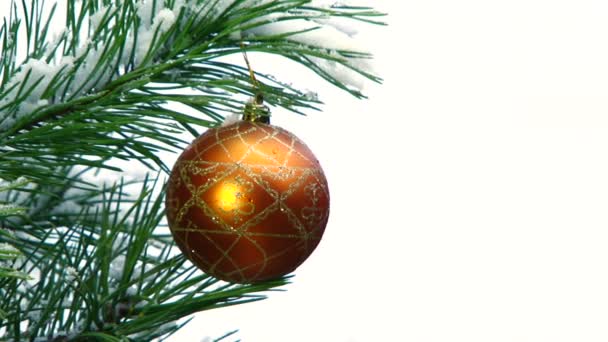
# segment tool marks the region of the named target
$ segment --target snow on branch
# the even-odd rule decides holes
[[[317,12],[312,11],[308,14],[304,11],[297,17],[281,13],[273,13],[255,20],[262,24],[246,30],[240,34],[249,38],[255,37],[259,38],[282,37],[286,40],[302,44],[303,46],[321,49],[327,51],[331,59],[315,57],[309,57],[322,71],[339,82],[358,90],[362,90],[368,78],[355,70],[360,70],[366,73],[373,73],[373,67],[369,60],[370,52],[362,42],[356,38],[357,30],[353,25],[353,21],[340,17],[332,17],[328,15],[321,15]],[[317,1],[320,8],[331,8],[338,5],[335,3],[329,4],[325,1]],[[342,56],[341,52],[358,54],[357,58]],[[346,6],[342,2],[339,6]]]
[[[120,77],[143,66],[155,63],[160,46],[161,37],[173,29],[180,34],[181,27],[188,19],[183,14],[200,16],[206,20],[214,20],[247,9],[269,7],[266,13],[245,23],[247,27],[242,33],[237,29],[229,36],[236,40],[245,37],[277,37],[300,44],[307,49],[317,49],[326,51],[329,58],[308,57],[332,80],[360,90],[371,73],[371,67],[367,60],[368,52],[354,36],[357,32],[347,12],[339,12],[347,3],[322,0],[312,1],[304,6],[297,1],[277,0],[250,0],[246,1],[224,0],[204,2],[189,0],[175,0],[170,8],[161,0],[131,0],[131,2],[116,1],[97,6],[76,6],[71,8],[76,16],[86,18],[80,24],[69,20],[63,25],[55,18],[51,18],[51,28],[59,28],[47,35],[54,37],[46,44],[36,44],[38,51],[30,52],[21,65],[9,75],[3,75],[8,80],[0,88],[0,132],[9,130],[23,118],[54,104],[63,103],[97,92]],[[165,48],[171,48],[170,43],[165,42]]]
[[[183,1],[177,1],[173,9],[164,7],[164,1],[147,1],[141,0],[136,2],[133,12],[124,11],[122,15],[120,2],[112,3],[102,6],[95,11],[88,13],[88,22],[84,24],[80,32],[71,32],[64,28],[54,33],[54,38],[46,47],[42,58],[27,57],[3,89],[10,89],[0,100],[0,132],[9,129],[21,118],[34,112],[41,107],[92,92],[120,76],[120,70],[124,71],[128,65],[131,70],[139,67],[160,36],[169,30],[175,22],[180,10],[187,4]],[[119,37],[111,36],[113,30],[108,30],[109,26],[123,25],[131,21],[133,26],[124,28],[128,32],[121,52],[111,55],[109,50]],[[50,27],[65,27],[57,21]],[[97,32],[99,35],[88,35],[84,32]],[[78,39],[69,40],[72,35],[76,35]],[[57,51],[65,50],[65,54],[57,54]],[[78,45],[70,49],[76,40]]]

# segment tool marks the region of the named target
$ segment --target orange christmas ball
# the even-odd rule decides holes
[[[294,135],[280,127],[247,121],[241,121],[227,126],[209,129],[188,146],[178,159],[170,176],[166,198],[166,210],[170,229],[179,248],[195,265],[208,274],[226,281],[240,283],[252,283],[279,277],[292,272],[310,255],[320,242],[329,216],[329,192],[327,182],[320,164],[308,147]]]

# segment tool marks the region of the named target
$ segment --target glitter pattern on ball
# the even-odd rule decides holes
[[[318,161],[306,145],[291,133],[279,127],[246,121],[240,121],[228,126],[210,129],[196,139],[179,157],[172,171],[167,190],[166,204],[169,226],[177,244],[184,254],[200,269],[213,276],[226,281],[238,283],[252,283],[280,277],[293,271],[310,255],[320,242],[329,216],[329,189],[322,169]]]

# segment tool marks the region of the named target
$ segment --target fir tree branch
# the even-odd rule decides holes
[[[218,58],[241,52],[240,43],[244,38],[247,50],[280,55],[304,65],[335,85],[358,97],[364,96],[319,65],[319,61],[342,66],[375,81],[381,80],[350,63],[352,58],[367,59],[369,54],[339,50],[331,51],[309,44],[303,44],[293,37],[302,37],[313,28],[285,33],[266,35],[263,28],[278,22],[312,21],[319,18],[339,17],[380,23],[369,19],[382,15],[368,8],[345,7],[317,8],[302,0],[246,1],[197,1],[191,7],[167,8],[163,18],[142,17],[136,0],[124,1],[120,7],[91,0],[83,1],[80,9],[68,1],[67,29],[54,44],[32,43],[36,29],[40,31],[38,38],[47,37],[49,20],[42,17],[39,1],[32,0],[32,6],[25,6],[29,53],[25,63],[19,68],[13,68],[16,48],[9,44],[9,27],[19,27],[15,22],[3,26],[2,40],[7,42],[2,51],[6,61],[0,93],[11,100],[0,107],[5,113],[0,127],[6,127],[0,138],[6,149],[26,152],[35,156],[42,143],[40,139],[33,139],[32,135],[44,137],[45,155],[53,154],[56,158],[33,157],[39,162],[49,166],[64,163],[103,166],[99,161],[111,155],[153,163],[167,170],[162,161],[154,158],[155,151],[183,146],[184,142],[174,138],[173,131],[194,125],[206,127],[216,125],[223,120],[223,113],[239,111],[246,98],[236,99],[233,94],[251,96],[255,93],[242,67],[219,62]],[[315,108],[316,102],[293,88],[262,78],[262,86],[268,103],[298,112],[306,108]],[[171,85],[173,94],[195,88],[199,93],[188,96],[174,96],[171,101],[183,104],[198,111],[200,116],[181,115],[166,109],[167,89],[155,89],[152,84]],[[62,137],[71,136],[77,128],[86,148],[77,148],[76,140],[58,149],[52,143]],[[136,132],[131,139],[125,139],[123,129],[127,125],[147,132],[154,142],[144,145]],[[145,119],[150,117],[179,123],[170,129],[150,126]],[[55,64],[50,75],[41,77],[31,70]],[[27,115],[20,114],[27,108],[37,108]],[[22,81],[17,83],[10,82],[20,73]],[[88,44],[82,43],[88,26]],[[37,62],[37,58],[45,56],[48,63]],[[162,1],[152,1],[156,7],[161,8]],[[41,177],[41,172],[34,172],[33,177]],[[60,50],[63,56],[51,56]],[[141,50],[141,46],[149,46],[148,51]],[[24,157],[13,152],[15,159]],[[49,134],[51,129],[63,131]],[[74,125],[84,121],[86,126]]]
[[[200,272],[183,257],[172,252],[174,243],[164,223],[163,197],[158,180],[145,178],[138,192],[130,192],[133,182],[106,184],[86,178],[95,169],[119,170],[112,162],[116,160],[136,161],[165,173],[168,169],[158,152],[179,149],[188,143],[177,135],[185,130],[196,136],[202,128],[219,125],[229,113],[241,113],[246,101],[262,89],[268,104],[298,113],[319,109],[319,99],[269,75],[256,73],[260,89],[252,86],[247,68],[228,62],[226,57],[246,51],[281,56],[302,65],[334,85],[359,98],[364,97],[348,74],[378,82],[382,80],[364,68],[371,55],[351,44],[318,39],[323,36],[349,37],[323,24],[337,18],[359,23],[382,24],[377,19],[382,15],[366,7],[318,7],[308,0],[121,0],[67,0],[64,23],[58,23],[60,7],[48,0],[11,1],[10,12],[0,24],[0,179],[14,182],[0,188],[0,221],[4,230],[0,230],[0,257],[14,257],[13,248],[21,254],[10,262],[12,278],[0,277],[0,309],[8,314],[0,318],[0,339],[98,340],[119,341],[127,339],[144,341],[166,337],[181,327],[177,322],[199,311],[262,300],[267,292],[286,284],[287,278],[251,285],[226,284]],[[194,114],[183,114],[171,107],[176,104],[190,108]],[[66,28],[53,32],[53,26]]]
[[[9,336],[16,336],[18,332],[13,329],[21,322],[30,322],[25,336],[47,336],[51,339],[57,337],[57,331],[67,332],[66,336],[74,340],[98,334],[147,340],[157,336],[158,328],[168,328],[162,335],[173,331],[170,327],[177,321],[199,311],[262,300],[264,296],[260,293],[285,284],[286,279],[251,285],[239,285],[225,284],[200,273],[180,255],[171,257],[171,244],[161,243],[154,236],[163,214],[164,195],[152,194],[155,180],[148,180],[142,186],[141,195],[133,204],[124,203],[124,183],[118,184],[105,194],[104,208],[93,217],[86,216],[101,225],[101,231],[78,225],[70,227],[46,230],[47,234],[40,237],[40,241],[16,240],[16,246],[29,251],[40,248],[44,244],[49,251],[43,256],[32,252],[24,262],[32,270],[39,269],[39,280],[29,286],[27,281],[11,281],[0,279],[0,292],[7,301],[0,303],[0,308],[11,315],[0,321],[0,327],[6,328]],[[11,310],[20,305],[24,308],[23,312]]]

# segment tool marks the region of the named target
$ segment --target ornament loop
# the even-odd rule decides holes
[[[243,42],[241,42],[241,46],[244,59],[249,72],[250,79],[252,84],[258,91],[256,94],[245,106],[243,114],[243,120],[252,122],[256,122],[261,123],[270,124],[270,116],[271,116],[269,107],[264,104],[264,98],[254,72],[251,66],[247,56]]]

